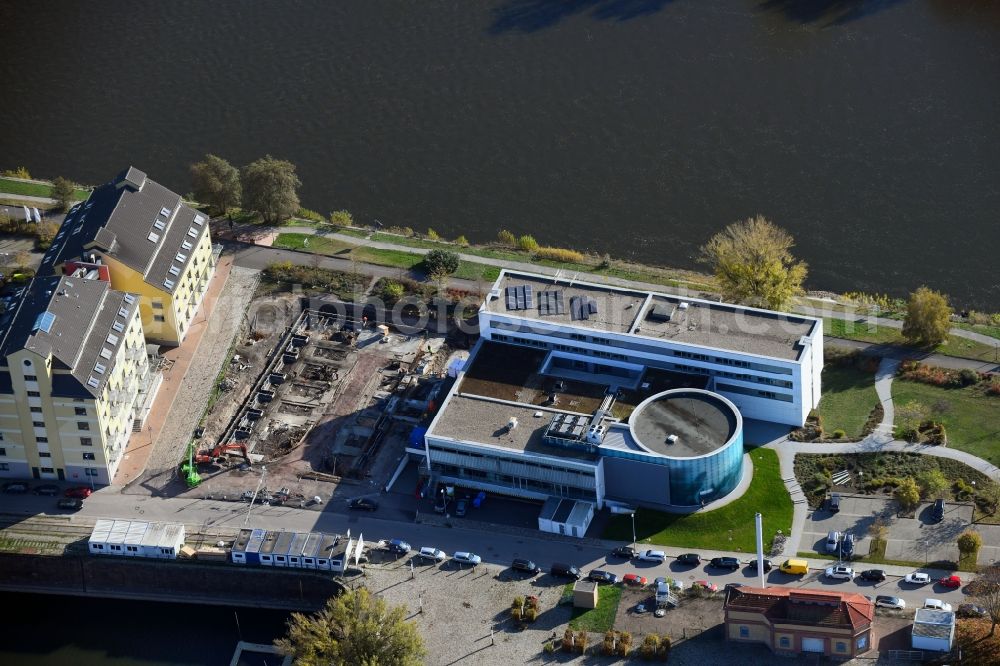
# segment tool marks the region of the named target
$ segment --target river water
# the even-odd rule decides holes
[[[4,167],[24,164],[37,174],[100,183],[131,162],[177,191],[189,191],[188,165],[210,151],[241,165],[268,152],[298,165],[304,205],[322,211],[349,209],[357,219],[488,240],[501,228],[534,235],[542,242],[666,265],[694,267],[697,247],[725,224],[760,212],[791,231],[811,268],[810,288],[902,293],[924,283],[950,293],[958,304],[1000,310],[1000,288],[996,275],[1000,181],[1000,3],[985,0],[444,0],[99,2],[0,2],[1,160]]]

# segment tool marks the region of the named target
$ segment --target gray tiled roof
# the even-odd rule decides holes
[[[182,273],[192,258],[192,253],[181,248],[185,240],[194,248],[208,229],[208,218],[182,203],[180,196],[147,177],[141,170],[130,167],[110,182],[96,188],[86,202],[76,207],[66,218],[52,246],[43,259],[39,274],[53,274],[56,266],[64,262],[80,258],[88,249],[95,248],[142,274],[146,283],[172,294],[181,282],[168,272],[176,264]],[[165,285],[168,278],[174,283],[173,288]],[[179,252],[186,256],[181,262],[177,260]],[[192,228],[195,236],[188,235]]]
[[[0,358],[25,348],[45,356],[51,353],[53,358],[53,394],[76,397],[100,395],[113,368],[118,349],[124,342],[126,329],[120,332],[112,328],[117,320],[127,327],[138,304],[138,299],[111,288],[107,282],[64,277],[43,277],[32,280],[19,303],[11,321],[0,334]],[[39,316],[49,312],[51,324],[47,331],[37,327]],[[106,368],[103,374],[94,370],[99,362]],[[100,357],[106,347],[110,352],[110,359]],[[96,386],[88,383],[92,376],[96,381]]]

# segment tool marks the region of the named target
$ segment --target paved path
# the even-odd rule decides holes
[[[794,308],[796,312],[813,316],[834,318],[853,321],[861,325],[870,325],[901,330],[903,326],[903,321],[896,319],[884,318],[867,315],[861,315],[856,311],[841,309],[845,306],[838,303],[832,303],[832,308],[830,309],[799,305]],[[953,335],[975,341],[990,346],[996,346],[1000,341],[996,338],[974,331],[954,327],[949,331]]]

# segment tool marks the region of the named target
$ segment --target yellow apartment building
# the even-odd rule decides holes
[[[118,468],[141,407],[150,402],[158,384],[150,374],[138,296],[113,289],[107,280],[52,276],[33,279],[19,299],[0,318],[0,478],[67,480],[89,485],[108,484]]]
[[[87,200],[73,209],[63,223],[39,270],[39,274],[95,275],[109,280],[113,289],[139,295],[139,312],[146,339],[157,344],[177,346],[183,342],[200,307],[215,267],[207,217],[183,203],[180,196],[147,177],[145,173],[130,166],[110,182],[95,189]]]

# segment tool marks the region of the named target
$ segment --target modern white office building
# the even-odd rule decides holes
[[[819,401],[823,359],[822,324],[817,319],[647,291],[611,287],[504,270],[479,310],[480,340],[426,432],[423,450],[412,449],[435,479],[473,488],[533,499],[565,498],[593,502],[597,508],[647,506],[657,508],[700,506],[731,493],[742,478],[744,418],[799,427]]]

